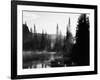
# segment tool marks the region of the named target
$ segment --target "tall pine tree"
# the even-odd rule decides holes
[[[82,64],[82,66],[85,65],[89,65],[89,18],[85,15],[87,14],[83,14],[79,17],[78,22],[77,28],[78,28],[76,35],[76,44],[73,49],[73,53],[72,57],[73,61],[77,63],[77,65],[81,66]]]

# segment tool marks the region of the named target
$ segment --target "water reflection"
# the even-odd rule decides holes
[[[64,66],[62,67],[66,66],[64,64],[63,56],[61,54],[63,53],[59,52],[61,53],[53,52],[49,52],[43,51],[45,52],[33,52],[35,53],[31,52],[24,52],[23,61],[23,68],[29,68],[27,69],[36,68],[46,68],[55,67],[59,67]],[[27,57],[25,57],[26,54]]]

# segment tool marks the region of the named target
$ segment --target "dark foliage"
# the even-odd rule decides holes
[[[47,34],[43,32],[41,33],[43,34],[37,33],[35,25],[34,26],[34,31],[33,33],[31,28],[29,32],[29,30],[27,24],[23,24],[23,50],[26,51],[31,51],[29,50],[34,51],[39,51],[48,50],[46,51],[50,50],[50,41],[51,41]]]
[[[77,65],[81,65],[79,66],[83,65],[81,66],[88,65],[89,65],[89,18],[85,15],[87,14],[82,14],[79,18],[77,27],[78,29],[76,35],[76,45],[74,45],[73,50],[73,52],[72,57],[73,61],[77,63]]]

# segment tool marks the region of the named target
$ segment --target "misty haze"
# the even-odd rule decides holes
[[[61,67],[78,66],[82,66],[89,65],[89,15],[85,14],[64,13],[40,12],[34,12],[23,11],[23,26],[22,24],[23,32],[23,57],[23,69],[40,68],[44,68]]]

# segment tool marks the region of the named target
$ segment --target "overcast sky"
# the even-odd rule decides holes
[[[34,31],[34,23],[36,25],[36,29],[38,33],[41,33],[42,31],[43,30],[49,34],[56,34],[56,28],[58,23],[59,31],[63,32],[62,33],[62,35],[66,35],[66,28],[68,24],[69,18],[70,18],[71,31],[73,35],[74,36],[75,36],[77,23],[78,19],[80,15],[80,14],[65,13],[59,13],[45,12],[33,12],[35,11],[31,12],[27,11],[23,11],[23,24],[26,22],[29,28],[29,31],[31,27]]]

